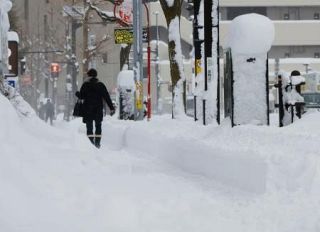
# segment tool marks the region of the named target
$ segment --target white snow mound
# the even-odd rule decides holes
[[[248,54],[246,53],[254,54],[265,53],[269,51],[271,47],[274,40],[275,32],[274,25],[272,21],[268,18],[262,15],[251,13],[253,14],[247,14],[236,17],[231,23],[227,38],[227,47],[231,48],[233,53],[241,53]]]

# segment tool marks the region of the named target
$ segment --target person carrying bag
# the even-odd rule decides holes
[[[100,148],[100,144],[102,135],[102,128],[101,124],[103,120],[103,108],[105,101],[110,109],[110,113],[111,117],[114,114],[115,110],[113,105],[109,94],[106,87],[103,83],[98,80],[97,75],[97,71],[94,69],[90,69],[87,73],[88,77],[81,87],[79,97],[83,102],[80,108],[82,113],[83,121],[86,125],[87,131],[87,135],[92,144],[93,144],[98,148]],[[93,122],[95,122],[95,133],[93,133]]]
[[[83,100],[82,100],[78,97],[80,97],[80,92],[78,91],[77,90],[76,95],[78,98],[74,107],[73,114],[74,117],[83,117]]]

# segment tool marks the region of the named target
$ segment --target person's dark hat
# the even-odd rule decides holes
[[[88,76],[91,77],[97,77],[97,71],[94,69],[90,69],[87,73]]]
[[[300,76],[301,75],[299,71],[295,70],[291,72],[291,76]]]

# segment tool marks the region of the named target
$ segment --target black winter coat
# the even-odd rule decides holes
[[[110,110],[114,111],[114,108],[109,94],[105,85],[101,82],[95,77],[89,77],[89,79],[85,81],[81,87],[80,92],[80,99],[84,100],[83,105],[83,120],[84,124],[87,120],[95,120],[99,122],[103,121],[103,109],[104,101],[105,101],[110,109]]]

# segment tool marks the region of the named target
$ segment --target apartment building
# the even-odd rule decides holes
[[[302,74],[311,70],[320,71],[320,0],[220,0],[220,45],[222,53],[231,20],[240,15],[250,13],[256,13],[264,15],[274,21],[275,29],[275,39],[272,47],[269,53],[269,80],[272,82],[278,70],[290,73],[293,70],[299,70]],[[192,69],[193,65],[192,56],[189,55],[192,49],[193,42],[192,37],[192,26],[193,12],[192,3],[186,0],[183,5],[181,23],[181,29],[182,47],[185,58],[185,64],[184,66],[187,79],[191,80],[193,73]],[[159,14],[156,22],[154,14],[152,15],[151,22],[153,32],[158,28],[160,35],[159,37],[161,41],[158,46],[159,52],[159,59],[162,60],[159,70],[164,84],[161,89],[161,96],[166,96],[170,99],[170,94],[165,83],[170,83],[170,73],[168,73],[168,62],[164,62],[168,57],[166,44],[167,40],[166,22],[163,14]],[[150,3],[150,12],[162,12],[159,2]],[[221,62],[221,75],[223,75],[223,62]],[[155,39],[155,33],[153,33],[153,40]],[[153,44],[153,49],[156,49],[155,44]]]
[[[290,70],[296,69],[302,72],[306,72],[311,69],[320,71],[320,2],[317,0],[271,0],[267,1],[257,0],[220,0],[220,16],[221,20],[220,33],[220,37],[223,46],[231,20],[242,14],[251,13],[256,13],[264,15],[274,21],[275,29],[275,40],[269,53],[270,63],[270,73],[277,69],[275,66],[276,60],[279,60],[279,69],[290,72]]]

